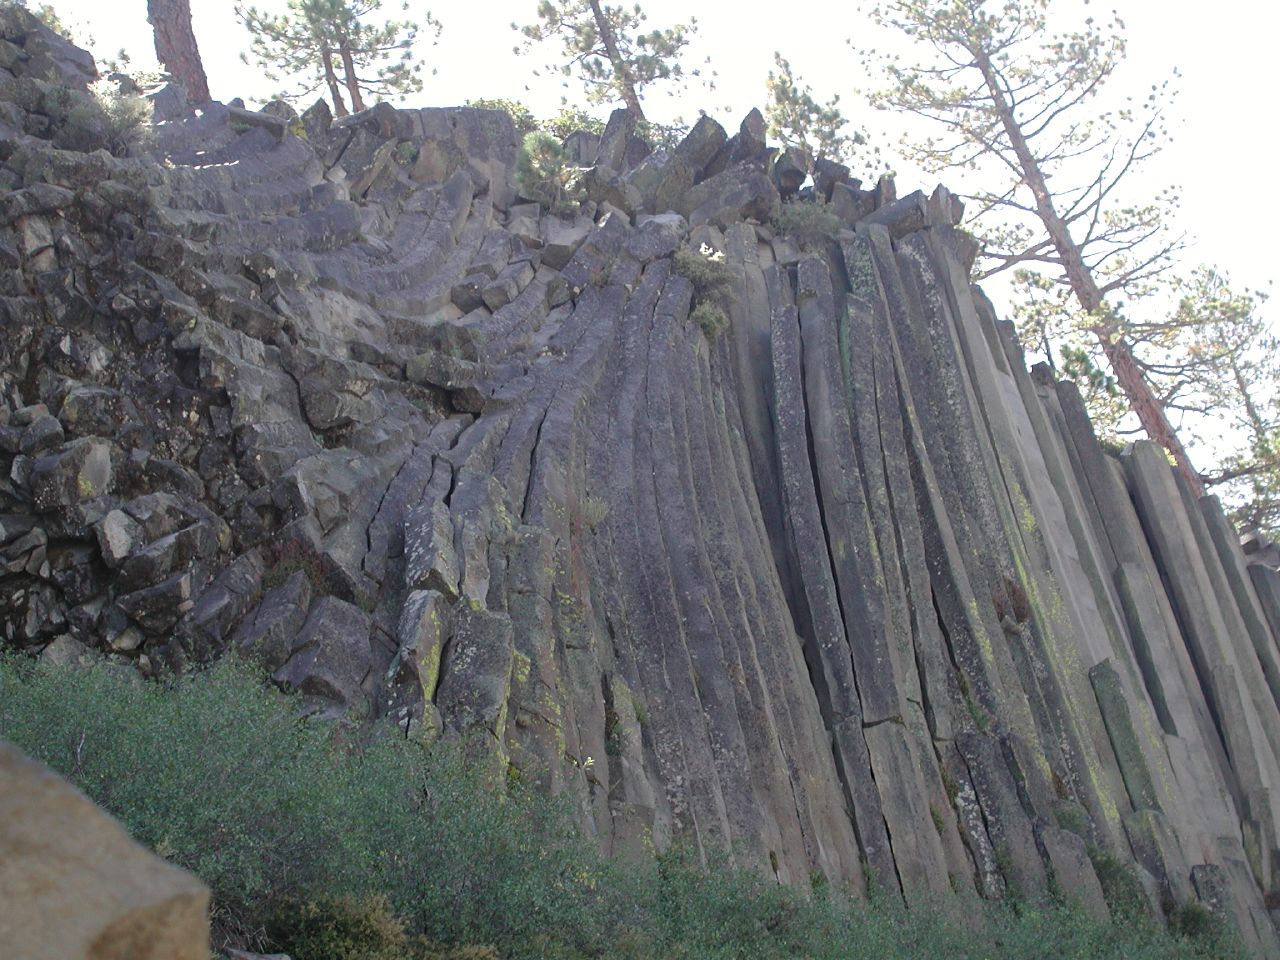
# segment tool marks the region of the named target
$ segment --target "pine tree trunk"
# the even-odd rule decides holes
[[[1034,196],[1037,213],[1061,260],[1068,282],[1080,305],[1092,319],[1091,331],[1100,344],[1119,386],[1148,436],[1168,450],[1196,497],[1204,494],[1203,479],[1194,468],[1161,403],[1152,390],[1133,355],[1130,344],[1110,319],[1112,315],[1066,224],[1057,212],[1042,171],[1029,146],[1006,98],[990,59],[983,53],[978,53],[977,63],[1028,186]]]
[[[211,101],[207,80],[193,30],[189,0],[148,0],[148,21],[152,26],[157,60],[184,86],[189,102],[201,104]]]
[[[343,36],[339,40],[338,48],[342,60],[348,92],[350,96],[353,112],[361,112],[364,108],[356,70],[347,37]]]
[[[598,0],[589,0],[600,36],[614,70],[615,81],[627,108],[637,120],[644,120],[645,116],[638,97],[630,71],[620,53],[612,27],[606,18]]]
[[[322,41],[321,48],[321,59],[326,83],[329,89],[334,106],[334,112],[337,117],[347,116],[349,112],[343,99],[339,82],[333,67],[332,50],[326,43]]]

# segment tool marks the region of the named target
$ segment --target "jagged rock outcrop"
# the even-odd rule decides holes
[[[1198,897],[1227,913],[1250,943],[1273,956],[1280,770],[1280,573],[1243,555],[1215,499],[1193,500],[1156,449],[1142,442],[1117,458],[1097,444],[1075,387],[1026,370],[1012,333],[968,279],[974,250],[950,193],[896,195],[890,181],[866,191],[841,168],[823,169],[817,185],[846,229],[806,250],[766,222],[795,184],[753,113],[733,136],[706,118],[674,152],[653,154],[618,115],[599,141],[575,140],[596,198],[564,218],[521,200],[512,179],[517,136],[505,115],[476,109],[374,110],[332,122],[325,111],[244,113],[215,104],[156,129],[155,160],[55,150],[27,112],[0,150],[10,190],[0,202],[4,289],[0,624],[8,644],[66,662],[102,654],[154,673],[240,651],[259,658],[325,714],[390,715],[411,734],[468,733],[526,776],[583,798],[583,823],[613,852],[681,842],[723,848],[800,886],[813,875],[899,892],[910,904],[949,892],[1044,897],[1054,886],[1105,912],[1094,864],[1112,857],[1137,869],[1156,912]],[[727,331],[711,341],[689,318],[694,285],[673,269],[673,251],[708,246],[730,269]]]

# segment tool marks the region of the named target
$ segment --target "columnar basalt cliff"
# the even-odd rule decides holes
[[[505,114],[471,109],[373,110],[348,118],[211,105],[196,117],[167,95],[151,159],[56,149],[56,90],[81,85],[93,69],[31,21],[6,12],[1,97],[3,316],[0,624],[7,644],[64,662],[107,657],[151,673],[193,667],[233,651],[257,658],[323,714],[390,715],[412,736],[470,734],[521,774],[581,797],[584,825],[612,852],[680,842],[721,849],[801,886],[813,876],[900,892],[909,904],[952,892],[1041,897],[1056,886],[1105,913],[1096,863],[1133,864],[1156,911],[1199,899],[1227,915],[1260,952],[1280,955],[1268,906],[1275,903],[1280,772],[1280,578],[1263,548],[1247,558],[1215,499],[1192,500],[1158,449],[1141,442],[1117,456],[1097,443],[1075,387],[1026,369],[1012,333],[968,279],[974,244],[957,226],[962,208],[944,189],[895,198],[889,181],[868,190],[830,166],[816,183],[845,228],[803,249],[768,225],[796,183],[766,145],[758,112],[731,135],[705,117],[673,152],[651,152],[618,112],[601,138],[572,137],[590,198],[576,215],[553,214],[516,196],[516,134]],[[712,338],[689,320],[694,286],[672,266],[677,249],[707,247],[728,264],[727,330]]]

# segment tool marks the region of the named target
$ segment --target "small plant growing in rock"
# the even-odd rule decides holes
[[[104,148],[115,156],[127,156],[144,147],[150,138],[151,105],[144,97],[123,91],[109,80],[100,80],[91,87],[88,95],[75,93],[65,88],[59,88],[46,106],[52,124],[51,139],[58,147],[86,152]]]
[[[724,309],[713,303],[700,303],[690,312],[690,320],[700,328],[708,341],[713,341],[728,327],[729,319]]]
[[[593,495],[585,497],[582,503],[582,509],[583,517],[590,528],[594,529],[602,523],[609,511],[609,505],[602,498]]]
[[[559,213],[575,211],[578,205],[577,186],[577,169],[570,164],[560,141],[554,135],[534,130],[525,136],[517,158],[516,169],[516,183],[521,195]]]
[[[410,166],[418,160],[419,150],[417,145],[410,141],[402,141],[396,146],[395,156],[396,162],[403,166]]]
[[[675,272],[689,280],[693,286],[693,306],[689,319],[701,328],[708,341],[713,341],[728,325],[729,321],[723,302],[733,274],[724,262],[724,254],[713,250],[704,244],[696,251],[689,247],[683,247],[674,252],[673,263]]]
[[[842,226],[842,222],[825,201],[815,199],[811,200],[794,200],[783,205],[779,213],[773,220],[773,226],[780,233],[794,239],[803,246],[824,242],[835,238]]]

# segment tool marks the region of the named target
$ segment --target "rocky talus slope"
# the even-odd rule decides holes
[[[799,886],[818,876],[900,892],[910,904],[951,892],[1042,897],[1056,886],[1104,913],[1098,867],[1132,863],[1157,911],[1199,899],[1227,915],[1261,952],[1280,955],[1268,906],[1276,904],[1280,769],[1280,573],[1244,555],[1216,499],[1194,500],[1148,442],[1114,456],[1097,443],[1075,387],[1026,370],[1012,333],[968,279],[974,249],[945,190],[896,198],[888,181],[868,192],[832,166],[817,181],[846,229],[803,250],[768,225],[797,181],[766,147],[755,112],[731,135],[705,118],[674,151],[651,153],[617,113],[602,138],[571,137],[592,198],[578,215],[556,215],[516,196],[516,135],[506,115],[474,109],[374,110],[344,119],[211,105],[195,116],[168,97],[150,158],[57,149],[60,90],[82,86],[93,67],[18,14],[5,14],[0,51],[0,318],[0,627],[6,644],[62,662],[107,658],[153,673],[193,667],[235,650],[259,659],[322,714],[389,715],[413,736],[470,732],[521,775],[581,797],[583,824],[612,852],[680,842],[722,848]],[[706,245],[730,266],[726,331],[710,337],[688,320],[694,287],[672,267],[676,250]]]

